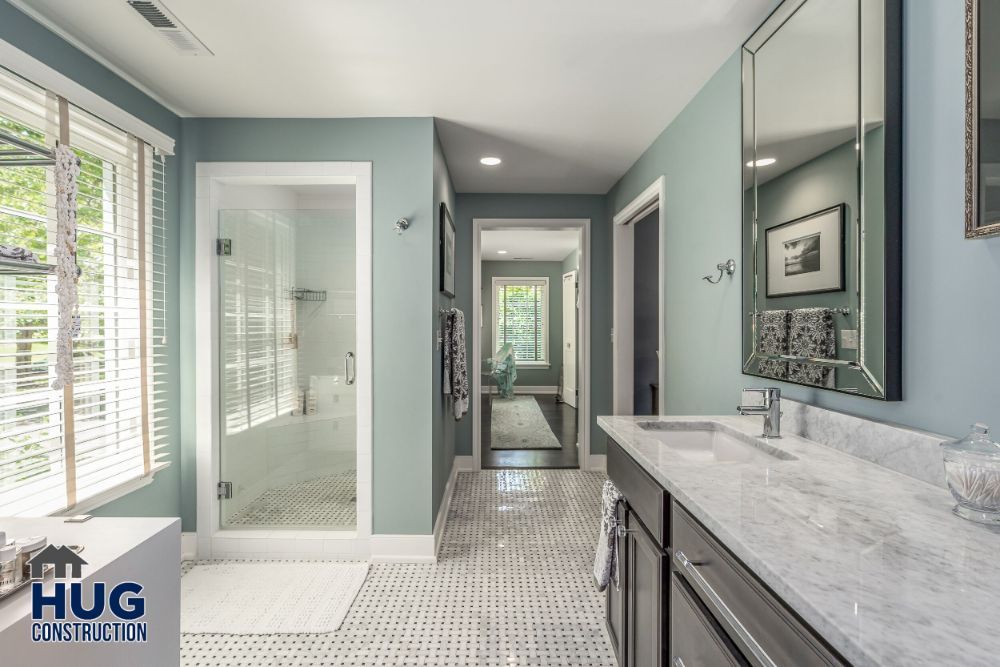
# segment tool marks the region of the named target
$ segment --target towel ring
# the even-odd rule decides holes
[[[712,284],[717,284],[722,281],[723,274],[731,276],[734,275],[736,268],[736,263],[734,259],[730,259],[723,263],[719,263],[716,268],[720,272],[717,278],[713,280],[712,275],[704,276],[702,279]]]

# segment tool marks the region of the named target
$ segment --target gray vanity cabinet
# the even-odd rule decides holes
[[[618,513],[626,531],[619,542],[621,588],[607,587],[607,625],[620,667],[725,667],[731,665],[762,667],[846,667],[845,661],[679,503],[613,440],[608,441],[607,472],[626,500]]]
[[[748,664],[701,603],[695,594],[679,575],[675,574],[671,579],[670,592],[670,663],[671,667],[742,667]]]
[[[619,539],[620,573],[620,591],[610,584],[607,593],[607,627],[620,667],[658,667],[666,664],[668,621],[667,588],[670,568],[666,542],[669,536],[670,498],[658,483],[612,440],[608,442],[608,474],[625,497],[625,507],[620,509],[626,533]]]
[[[619,586],[615,586],[613,582],[609,584],[606,593],[606,618],[608,634],[619,665],[625,665],[623,650],[625,643],[625,599],[627,588],[627,581],[625,575],[626,567],[619,567]],[[618,553],[623,563],[627,561],[628,555],[627,539],[619,542]],[[627,521],[627,508],[621,503],[617,508],[618,521],[620,525],[625,525]]]
[[[667,605],[666,586],[669,568],[666,554],[647,532],[635,513],[630,511],[628,516],[625,564],[628,575],[627,580],[626,606],[627,612],[625,663],[628,667],[644,667],[664,664],[667,635],[666,613],[668,609]]]

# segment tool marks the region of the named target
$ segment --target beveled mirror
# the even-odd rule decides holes
[[[1000,38],[1000,0],[966,0],[966,185],[965,230],[966,238],[980,238],[1000,234]]]
[[[784,0],[743,46],[743,288],[744,292],[743,373],[888,401],[901,398],[901,18],[901,0]]]

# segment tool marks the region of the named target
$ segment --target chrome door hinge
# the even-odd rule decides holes
[[[220,499],[232,499],[232,482],[224,481],[220,481],[217,486],[217,497]]]
[[[231,239],[225,238],[217,238],[216,251],[218,256],[232,256],[232,243]]]

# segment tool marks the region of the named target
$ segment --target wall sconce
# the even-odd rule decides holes
[[[393,227],[397,234],[397,235],[401,235],[403,231],[407,230],[411,223],[405,218],[399,218],[395,223]]]

